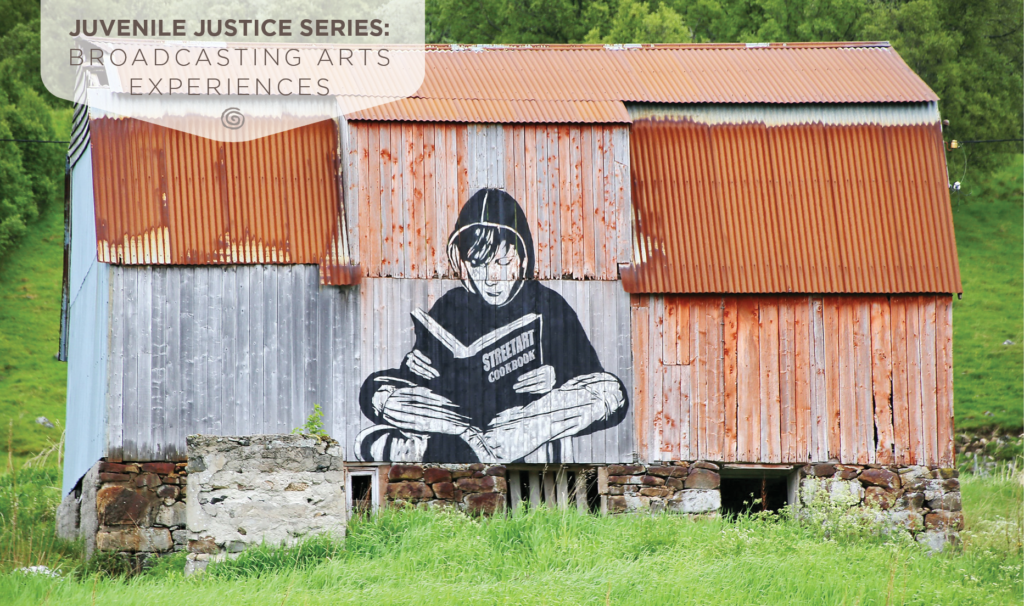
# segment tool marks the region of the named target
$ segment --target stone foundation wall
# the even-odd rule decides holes
[[[865,466],[824,463],[803,467],[804,477],[801,481],[801,502],[806,507],[821,497],[850,506],[867,505],[880,511],[880,521],[887,526],[906,528],[922,543],[936,549],[955,537],[963,527],[959,474],[957,469],[920,466],[898,467]]]
[[[149,556],[165,554],[186,549],[187,539],[185,528],[186,472],[184,462],[114,462],[101,460],[86,474],[78,488],[65,497],[57,511],[57,535],[71,540],[80,536],[85,539],[87,556],[97,550],[117,552],[140,568]]]
[[[663,465],[612,465],[598,468],[598,490],[602,500],[602,510],[612,514],[628,512],[669,512],[689,514],[709,514],[717,511],[721,507],[719,466],[712,463],[699,461],[693,462],[675,462]]]
[[[490,466],[482,464],[458,465],[426,465],[395,465],[388,468],[385,500],[389,506],[450,507],[472,514],[483,514],[488,515],[504,511],[508,491],[506,467],[499,465]]]
[[[344,465],[340,446],[333,440],[297,435],[262,435],[245,437],[187,436],[189,498],[186,510],[188,548],[191,562],[203,562],[237,553],[254,544],[291,545],[304,536],[326,532],[344,536],[347,515]]]

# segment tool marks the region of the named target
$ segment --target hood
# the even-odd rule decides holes
[[[535,260],[534,244],[525,213],[517,201],[505,191],[492,188],[479,189],[472,195],[460,212],[455,225],[448,239],[447,250],[449,261],[454,271],[459,275],[457,238],[461,232],[476,225],[495,226],[513,231],[521,241],[527,257],[522,277],[524,279],[534,276]]]

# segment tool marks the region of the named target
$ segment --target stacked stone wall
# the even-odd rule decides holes
[[[941,549],[942,545],[954,538],[963,527],[964,520],[961,505],[959,474],[957,469],[922,466],[895,467],[847,465],[831,463],[823,463],[803,467],[804,477],[801,481],[801,498],[803,505],[808,506],[821,497],[853,506],[864,505],[881,512],[880,518],[885,526],[904,528],[912,533],[918,541],[935,549]]]
[[[467,513],[488,515],[504,511],[508,489],[506,467],[499,465],[470,464],[466,465],[395,465],[388,468],[385,498],[389,506],[451,507]]]
[[[598,469],[598,491],[604,503],[603,509],[612,514],[630,512],[666,512],[690,514],[709,514],[717,511],[721,505],[719,468],[716,464],[702,461],[690,462],[681,461],[658,465],[611,465]]]

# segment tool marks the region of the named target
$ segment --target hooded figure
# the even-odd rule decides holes
[[[472,196],[461,211],[446,245],[449,262],[463,284],[440,297],[428,312],[414,311],[416,344],[399,369],[377,372],[365,380],[360,393],[361,411],[378,425],[360,434],[357,440],[362,460],[446,462],[514,462],[551,443],[546,462],[561,462],[556,440],[614,426],[624,417],[627,405],[625,391],[619,379],[605,372],[573,308],[556,292],[533,280],[535,252],[525,213],[513,197],[498,189],[481,189]]]

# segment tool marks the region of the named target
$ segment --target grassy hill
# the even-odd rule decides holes
[[[31,226],[17,249],[0,262],[0,433],[0,439],[6,449],[9,430],[13,428],[11,447],[15,456],[21,458],[37,453],[53,441],[59,440],[65,416],[66,382],[67,365],[54,357],[58,351],[63,257],[63,219],[61,206],[53,204],[37,223]],[[47,428],[34,422],[38,416],[44,416],[58,425],[54,428]]]
[[[965,297],[954,302],[954,355],[956,424],[959,430],[997,429],[1008,432],[1018,432],[1024,424],[1022,378],[1024,359],[1024,248],[1022,175],[1024,156],[1019,156],[992,175],[967,182],[964,189],[952,199]],[[58,349],[63,225],[61,207],[56,204],[32,227],[18,249],[0,262],[0,430],[5,441],[9,425],[13,428],[13,451],[16,457],[30,456],[60,437],[60,428],[46,429],[33,421],[42,415],[62,425],[65,415],[66,365],[53,358]]]
[[[954,300],[954,403],[956,428],[960,430],[996,429],[1009,432],[1019,432],[1024,424],[1022,380],[1024,376],[1024,203],[1022,176],[1024,172],[1024,156],[1016,156],[1012,161],[985,178],[969,178],[962,191],[951,196],[964,295],[962,300]]]

